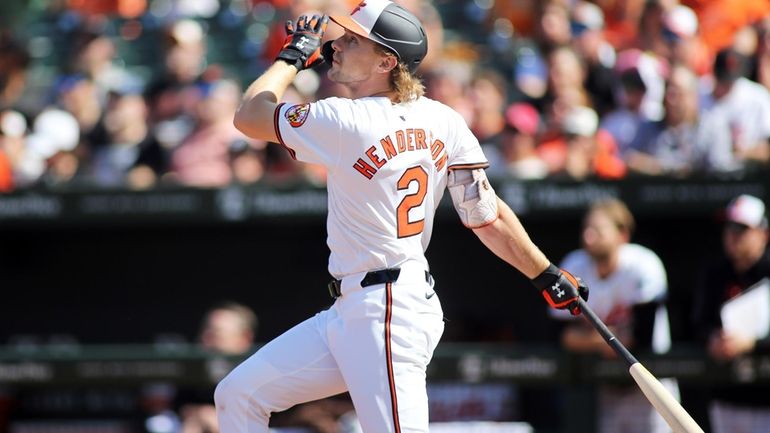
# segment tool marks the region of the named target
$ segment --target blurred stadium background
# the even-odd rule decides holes
[[[215,303],[230,299],[252,307],[259,320],[257,346],[330,303],[327,292],[324,173],[315,167],[295,165],[275,144],[249,141],[232,130],[230,120],[241,90],[269,64],[283,38],[283,21],[308,10],[347,11],[358,2],[335,0],[10,0],[0,3],[0,421],[0,433],[73,432],[181,432],[176,415],[181,395],[207,393],[240,356],[213,354],[198,344],[202,318]],[[715,383],[770,383],[770,358],[759,356],[724,365],[712,363],[695,343],[690,319],[695,277],[720,250],[721,208],[742,192],[770,201],[770,3],[764,0],[595,0],[411,0],[402,2],[425,20],[432,50],[421,71],[430,95],[462,113],[489,154],[495,190],[516,210],[536,243],[555,261],[577,247],[584,209],[601,197],[620,197],[638,219],[634,241],[653,249],[663,260],[669,279],[668,305],[674,343],[668,355],[638,354],[658,376],[678,377],[683,404],[707,430],[708,388]],[[443,202],[428,255],[449,323],[428,374],[435,431],[592,432],[596,426],[594,395],[597,383],[629,383],[621,363],[562,351],[542,300],[521,276],[493,257],[459,222],[450,204]],[[676,66],[687,70],[689,95],[696,112],[727,129],[665,147],[635,131],[650,124],[668,126],[665,90]],[[750,127],[715,116],[715,88],[724,73],[751,81],[756,98],[740,102],[755,112]],[[287,99],[301,101],[345,93],[316,72],[301,73]],[[321,406],[322,415],[288,415],[276,420],[283,431],[347,432],[344,417],[329,431],[306,420],[336,413],[332,406]],[[714,60],[727,48],[733,57],[726,65]],[[527,136],[515,145],[506,134]]]

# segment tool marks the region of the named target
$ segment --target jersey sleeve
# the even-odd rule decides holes
[[[635,304],[642,304],[657,301],[661,301],[666,297],[667,291],[667,276],[662,262],[658,256],[651,251],[647,250],[643,250],[646,254],[641,254],[636,259],[633,267],[636,272],[639,284],[631,302]]]
[[[452,152],[448,156],[448,170],[461,169],[486,168],[490,165],[485,156],[477,139],[470,130],[462,117],[457,113],[453,112],[451,118],[452,125],[454,128],[454,135],[455,145]]]
[[[310,103],[295,104],[283,103],[277,106],[274,115],[274,127],[279,143],[286,148],[293,159],[303,162],[319,164],[329,167],[337,161],[340,150],[340,137],[342,124],[339,104],[333,98]]]

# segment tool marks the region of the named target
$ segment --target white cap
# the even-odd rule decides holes
[[[604,26],[604,14],[600,7],[593,3],[586,1],[580,1],[575,4],[572,14],[573,14],[573,20],[583,25],[592,30],[601,30]]]
[[[27,123],[23,115],[16,111],[12,110],[7,110],[0,113],[0,130],[5,136],[17,138],[23,137],[27,129]]]
[[[742,224],[752,228],[762,227],[766,228],[768,223],[765,213],[765,206],[762,200],[753,196],[744,194],[733,199],[728,205],[726,211],[726,217],[727,221]]]
[[[695,35],[698,29],[698,18],[694,11],[689,7],[682,5],[677,5],[663,15],[663,22],[664,26],[681,37],[691,37]]]
[[[56,146],[57,150],[70,151],[74,149],[79,143],[80,137],[80,128],[77,121],[73,115],[66,111],[58,109],[46,109],[35,118],[33,125],[33,133],[44,136]]]
[[[576,106],[569,110],[563,120],[562,127],[562,131],[568,134],[572,134],[585,137],[591,137],[596,133],[598,125],[598,115],[593,109],[583,106]]]

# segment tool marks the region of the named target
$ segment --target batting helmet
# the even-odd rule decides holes
[[[332,20],[347,30],[369,39],[393,51],[398,57],[399,61],[407,65],[410,71],[414,72],[427,53],[427,38],[424,30],[419,20],[411,13],[402,7],[390,1],[384,0],[364,0],[353,10],[349,16],[330,16]]]

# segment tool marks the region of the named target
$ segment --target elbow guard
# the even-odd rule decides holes
[[[479,228],[494,222],[498,216],[497,196],[490,184],[483,169],[457,169],[449,172],[447,185],[456,210],[463,224],[470,229]]]

